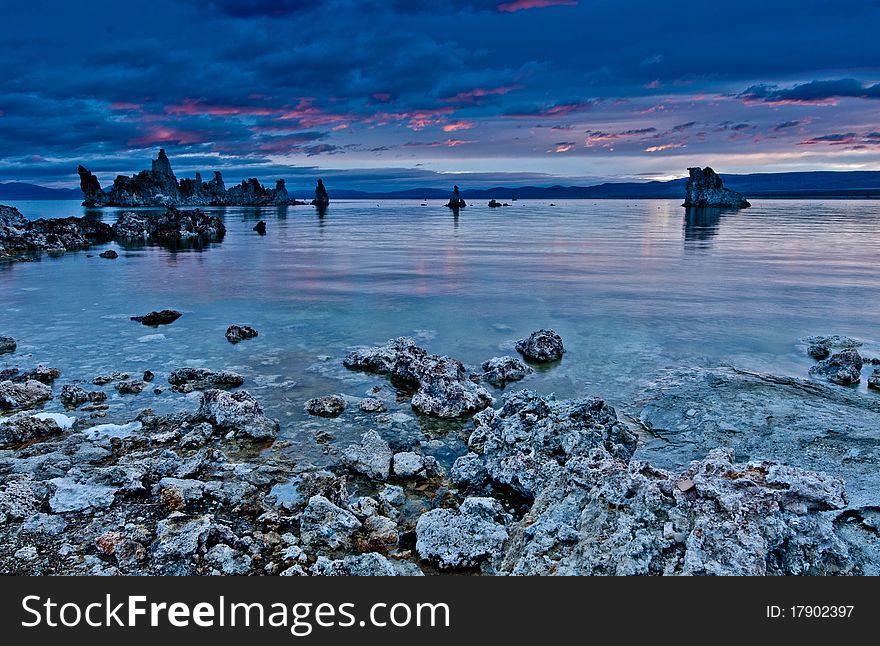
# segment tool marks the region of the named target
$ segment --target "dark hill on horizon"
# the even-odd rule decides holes
[[[880,197],[880,171],[806,171],[781,173],[721,174],[725,186],[742,193],[747,197],[767,198],[778,197],[854,197]],[[537,186],[497,187],[486,189],[461,189],[462,198],[474,200],[490,199],[509,200],[514,196],[520,199],[642,199],[683,197],[686,178],[665,181],[631,182],[608,182],[591,186]],[[0,200],[58,200],[81,199],[83,195],[79,189],[59,189],[18,182],[0,183]],[[332,199],[447,199],[452,189],[421,188],[382,192],[372,192],[339,188],[328,185]],[[309,194],[311,189],[292,190],[290,194]]]

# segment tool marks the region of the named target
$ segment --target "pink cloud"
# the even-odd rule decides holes
[[[656,146],[652,146],[644,149],[644,152],[652,153],[670,149],[675,149],[682,148],[686,147],[685,144],[677,143],[669,143]]]
[[[491,88],[474,88],[470,90],[461,92],[449,97],[440,98],[441,101],[451,103],[477,103],[482,98],[489,96],[504,95],[520,87],[515,84],[510,86],[502,86]]]
[[[266,107],[246,106],[212,105],[206,104],[198,100],[190,99],[185,99],[181,104],[169,105],[165,107],[165,112],[169,114],[184,116],[199,116],[203,115],[218,116],[235,116],[239,115],[250,116],[268,116],[277,113],[279,110]]]
[[[126,102],[114,102],[110,104],[111,110],[118,111],[134,111],[142,109],[143,105],[141,104]]]
[[[546,152],[561,153],[565,153],[570,151],[574,149],[576,145],[574,142],[562,142],[553,145],[555,146]]]
[[[155,126],[151,126],[144,135],[128,141],[128,145],[145,147],[158,143],[165,143],[174,142],[180,145],[188,145],[204,143],[206,141],[204,137],[196,133],[188,133],[171,127]]]
[[[523,10],[556,6],[575,6],[578,4],[577,0],[512,0],[514,1],[501,3],[496,6],[496,11],[504,13],[511,13]]]
[[[444,132],[454,132],[462,130],[472,129],[475,125],[472,121],[461,120],[459,121],[454,121],[446,124],[441,127]]]
[[[660,83],[659,79],[655,79],[650,82],[644,85],[643,87],[647,89],[656,89],[661,87],[661,83]]]

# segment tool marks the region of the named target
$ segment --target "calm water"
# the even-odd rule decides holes
[[[746,211],[688,219],[679,201],[561,201],[553,208],[546,201],[519,201],[508,208],[468,207],[456,218],[438,202],[335,202],[321,220],[312,207],[209,209],[223,215],[229,232],[224,241],[205,250],[120,249],[120,259],[111,262],[79,252],[37,262],[0,266],[0,332],[19,339],[19,353],[0,358],[0,365],[50,364],[64,371],[59,384],[118,369],[138,373],[150,368],[162,383],[171,369],[185,365],[235,369],[247,376],[247,387],[282,424],[291,449],[316,464],[326,460],[313,438],[316,429],[329,429],[342,444],[374,423],[353,405],[339,420],[317,420],[302,414],[303,401],[315,395],[337,393],[359,397],[380,379],[344,370],[340,360],[351,346],[376,343],[401,335],[413,335],[430,351],[454,356],[471,365],[513,351],[514,341],[543,326],[560,332],[568,349],[563,362],[521,382],[521,386],[565,396],[597,394],[622,407],[634,402],[645,382],[666,367],[718,363],[804,377],[811,363],[797,339],[810,334],[839,333],[871,341],[868,354],[879,353],[880,329],[880,201],[760,201]],[[385,431],[406,441],[431,442],[435,453],[456,454],[467,431],[460,423],[438,427],[416,417],[403,401]],[[108,422],[148,405],[159,411],[196,406],[199,397],[146,391],[138,396],[112,396]],[[77,216],[84,211],[76,202],[15,202],[28,217]],[[152,329],[130,321],[129,316],[163,308],[179,309],[186,314],[173,325]],[[231,323],[253,324],[260,338],[232,346],[223,336]],[[268,234],[262,238],[251,230],[257,219],[267,220]]]

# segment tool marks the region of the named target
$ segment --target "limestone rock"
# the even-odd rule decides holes
[[[389,445],[375,430],[370,430],[363,434],[360,445],[350,445],[343,451],[342,459],[345,464],[354,470],[377,480],[387,480],[390,473],[393,454]]]
[[[442,568],[471,568],[500,555],[502,546],[509,537],[505,526],[511,520],[496,499],[483,497],[472,497],[466,499],[458,510],[446,509],[435,509],[421,515],[416,524],[416,550],[421,558],[435,563]]]
[[[541,329],[531,334],[528,338],[517,341],[516,346],[516,350],[522,354],[527,359],[538,362],[549,362],[561,359],[565,351],[561,337],[554,330],[546,329]]]
[[[738,192],[723,187],[721,179],[712,168],[708,167],[702,169],[698,167],[688,168],[689,176],[686,186],[686,194],[683,206],[688,207],[734,208],[736,209],[749,207],[750,203]]]
[[[842,350],[821,361],[810,369],[810,373],[824,378],[833,383],[841,385],[851,385],[859,383],[863,360],[856,349],[851,348]]]
[[[255,439],[270,439],[275,437],[279,429],[278,422],[266,417],[259,403],[246,391],[239,391],[232,393],[218,389],[206,390],[202,396],[197,416],[209,422],[223,430],[230,431]]]
[[[173,370],[170,375],[168,381],[173,386],[189,385],[193,388],[202,390],[212,388],[234,388],[240,386],[244,383],[244,377],[238,373],[223,370],[219,371],[201,368],[193,368],[185,367]]]
[[[514,357],[506,356],[504,357],[495,357],[483,363],[481,367],[483,371],[482,378],[489,383],[497,387],[502,388],[509,383],[521,380],[534,372],[533,369],[522,361]]]
[[[258,336],[258,331],[252,327],[245,325],[230,325],[225,334],[226,337],[229,342],[234,344],[244,340],[255,338]]]

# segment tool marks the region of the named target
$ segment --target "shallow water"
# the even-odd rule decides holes
[[[0,331],[19,340],[18,353],[0,357],[0,366],[43,363],[61,368],[60,384],[115,370],[156,372],[159,386],[173,368],[186,365],[234,369],[247,376],[245,387],[262,401],[268,413],[282,420],[282,435],[304,462],[323,463],[328,459],[314,439],[316,429],[329,429],[343,445],[374,422],[353,405],[337,420],[310,419],[301,409],[306,398],[338,392],[357,398],[383,379],[344,370],[340,361],[349,348],[410,334],[431,352],[450,354],[473,366],[495,355],[514,354],[513,342],[544,326],[560,332],[568,350],[562,361],[511,387],[526,387],[567,397],[593,393],[624,407],[635,402],[646,382],[667,367],[720,363],[802,377],[812,363],[797,339],[812,334],[841,334],[869,340],[865,354],[879,355],[880,327],[880,201],[757,200],[744,212],[687,214],[677,200],[518,202],[508,208],[467,207],[457,218],[438,201],[334,202],[322,219],[312,207],[206,209],[224,216],[228,232],[223,242],[202,250],[121,249],[118,261],[97,258],[103,247],[29,263],[0,265]],[[464,422],[436,425],[416,417],[405,401],[392,408],[395,420],[378,428],[403,443],[430,442],[425,451],[449,459],[463,448]],[[197,406],[198,394],[118,395],[108,386],[112,407],[106,421],[129,419],[132,411],[150,406],[158,411]],[[28,218],[79,215],[85,210],[74,202],[13,202]],[[185,316],[169,326],[149,329],[128,319],[162,307],[182,310]],[[223,333],[232,322],[254,325],[261,336],[237,345],[228,344]],[[268,234],[263,238],[251,230],[257,219],[267,220]],[[113,209],[98,214],[113,222]]]

